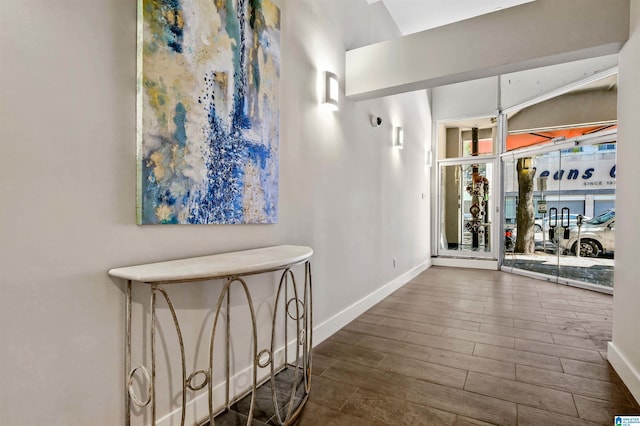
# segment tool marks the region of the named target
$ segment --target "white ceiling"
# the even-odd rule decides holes
[[[370,4],[382,1],[398,26],[403,35],[409,34],[445,25],[463,20],[530,2],[535,0],[367,0]]]

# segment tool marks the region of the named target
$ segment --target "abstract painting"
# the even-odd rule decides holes
[[[277,223],[278,214],[280,11],[270,0],[138,0],[138,72],[137,135],[138,179],[137,224],[214,224]]]

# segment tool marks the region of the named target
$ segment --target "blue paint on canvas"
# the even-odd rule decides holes
[[[199,224],[222,223],[276,223],[278,215],[278,157],[279,9],[268,0],[218,0],[214,1],[144,0],[144,29],[142,86],[139,95],[143,97],[142,138],[139,142],[139,223],[186,223]],[[202,17],[214,7],[218,16]]]

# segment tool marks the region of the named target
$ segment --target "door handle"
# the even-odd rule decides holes
[[[570,235],[570,231],[569,227],[570,223],[570,209],[567,207],[563,207],[561,211],[561,224],[564,229],[564,233],[563,238],[565,239],[569,239]],[[565,217],[565,213],[566,211],[566,215]]]
[[[555,232],[555,228],[557,227],[558,216],[558,212],[556,207],[553,207],[549,209],[549,237],[550,241],[554,241]]]

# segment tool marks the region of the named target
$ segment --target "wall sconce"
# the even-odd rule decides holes
[[[403,128],[401,127],[394,127],[393,130],[393,145],[395,148],[402,149],[404,141],[403,140]]]
[[[323,104],[327,106],[333,110],[339,110],[339,84],[338,79],[336,75],[332,73],[327,71],[325,74],[325,94]]]
[[[428,150],[426,150],[425,153],[425,165],[429,167],[433,166],[432,165],[432,151]]]

